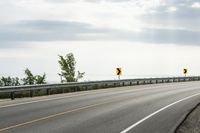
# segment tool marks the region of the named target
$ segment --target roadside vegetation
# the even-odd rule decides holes
[[[82,72],[82,73],[79,71],[76,72],[75,65],[76,67],[76,62],[73,54],[71,53],[68,54],[64,56],[59,55],[59,59],[58,62],[60,66],[61,70],[61,73],[57,74],[61,77],[61,81],[62,83],[65,82],[76,82],[84,76],[85,72]]]
[[[31,71],[27,68],[25,71],[25,78],[19,79],[21,78],[15,77],[9,77],[11,76],[5,77],[1,77],[0,80],[0,86],[13,86],[28,85],[44,84],[46,83],[46,74],[40,75],[36,75],[34,76]]]
[[[74,56],[73,53],[69,53],[63,56],[61,55],[59,55],[58,61],[60,68],[60,73],[58,73],[58,76],[60,76],[60,81],[61,83],[72,82],[77,82],[84,76],[85,72],[76,71],[76,61]],[[11,86],[29,85],[33,85],[46,84],[48,83],[46,79],[47,79],[47,77],[45,73],[41,75],[34,75],[31,71],[30,69],[26,68],[24,71],[24,76],[23,78],[15,77],[9,77],[11,76],[6,77],[4,76],[0,77],[0,87]],[[63,90],[60,89],[54,90],[51,91],[52,94],[56,94],[66,92],[72,92],[77,90],[85,90],[94,89],[92,88],[75,88],[71,87],[73,88],[67,88]],[[47,92],[44,90],[35,90],[32,95],[38,96],[45,95],[46,95]],[[16,97],[26,97],[30,96],[30,92],[26,91],[22,92],[24,93],[15,93]],[[6,98],[10,97],[10,93],[1,93],[0,96],[0,98]]]
[[[59,54],[59,58],[58,62],[60,66],[61,72],[57,75],[59,75],[61,79],[61,83],[70,82],[78,82],[79,79],[83,78],[84,74],[85,74],[84,72],[76,71],[76,61],[74,56],[73,53],[69,53],[64,56],[60,55]],[[26,68],[24,71],[25,77],[21,79],[18,77],[9,77],[11,76],[6,77],[4,76],[0,77],[0,85],[1,87],[6,86],[12,86],[29,85],[45,84],[47,83],[46,79],[47,77],[45,73],[42,75],[34,75],[31,71],[30,69]]]

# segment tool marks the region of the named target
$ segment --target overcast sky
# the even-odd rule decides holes
[[[189,69],[189,75],[200,75],[200,0],[0,0],[0,76],[14,76],[23,77],[23,71],[27,68],[31,69],[34,74],[41,74],[45,72],[49,82],[58,82],[60,77],[56,74],[60,72],[58,61],[58,54],[64,55],[70,52],[74,53],[77,63],[77,69],[86,73],[84,80],[90,80],[117,79],[115,72],[115,67],[122,67],[123,73],[122,78],[152,77],[181,76],[184,67]]]

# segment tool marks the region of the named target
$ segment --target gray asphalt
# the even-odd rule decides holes
[[[80,92],[32,98],[18,99],[14,101],[7,100],[5,101],[0,101],[0,133],[74,133],[119,133],[147,116],[164,107],[172,103],[192,95],[200,93],[200,82],[185,82],[183,83],[179,83],[157,84],[114,88],[91,91]],[[200,102],[200,95],[197,95],[167,108],[142,122],[130,130],[129,132],[138,133],[172,133],[190,110],[197,104]]]

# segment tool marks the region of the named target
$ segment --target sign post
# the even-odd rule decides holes
[[[116,68],[116,76],[117,74],[119,81],[120,79],[121,74],[122,76],[122,68]]]

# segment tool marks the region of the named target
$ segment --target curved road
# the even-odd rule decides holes
[[[81,92],[71,93],[40,97],[20,99],[13,101],[8,100],[4,101],[0,101],[0,133],[130,133],[128,132],[137,133],[172,133],[185,116],[194,106],[200,102],[200,82],[186,82],[182,83],[178,83],[158,84],[135,86],[115,88]]]

